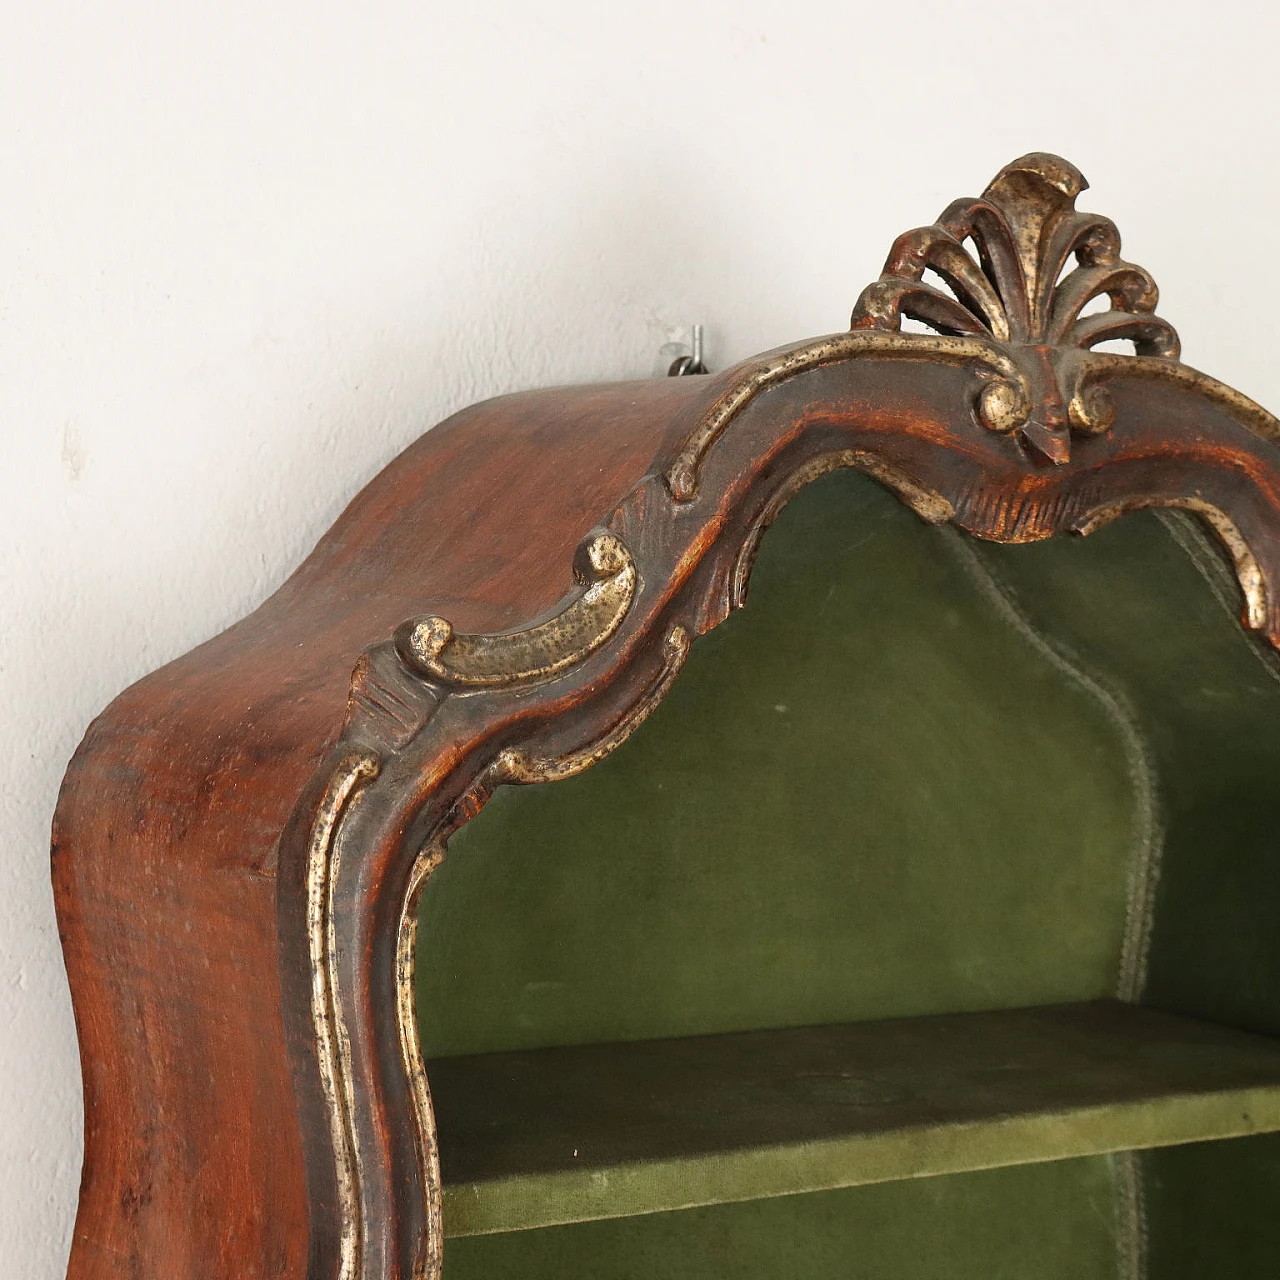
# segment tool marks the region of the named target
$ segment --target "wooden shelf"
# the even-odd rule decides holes
[[[430,1062],[443,1168],[446,1235],[476,1235],[894,1180],[1280,1130],[1280,1042],[1112,1001],[1076,1005],[447,1058]]]

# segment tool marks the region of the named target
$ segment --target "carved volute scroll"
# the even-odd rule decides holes
[[[614,535],[605,531],[586,540],[573,567],[576,580],[585,588],[580,597],[545,622],[507,634],[493,636],[456,634],[449,621],[435,616],[405,623],[396,633],[396,646],[405,663],[418,673],[448,685],[471,687],[500,686],[548,678],[583,660],[608,640],[623,620],[636,590],[636,567],[625,545]]]

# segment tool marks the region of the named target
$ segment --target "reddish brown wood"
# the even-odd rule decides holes
[[[67,773],[54,824],[53,870],[61,934],[77,1014],[86,1101],[85,1170],[69,1275],[76,1277],[291,1277],[306,1274],[308,1218],[301,1140],[281,1013],[276,932],[276,867],[280,838],[307,785],[342,730],[354,661],[406,617],[435,608],[475,630],[502,629],[548,609],[570,586],[570,561],[577,542],[656,461],[675,407],[708,395],[704,379],[517,396],[464,411],[408,449],[359,495],[295,575],[251,617],[123,693],[91,726]]]
[[[305,895],[308,844],[326,788],[352,750],[368,751],[382,766],[341,824],[344,853],[334,887],[338,988],[351,1045],[352,1133],[362,1161],[360,1280],[405,1280],[434,1268],[427,1193],[394,1013],[396,931],[418,851],[466,819],[504,777],[501,751],[517,747],[535,758],[560,758],[606,736],[660,678],[674,626],[699,635],[740,602],[753,544],[785,495],[828,465],[860,465],[980,537],[1011,541],[1048,537],[1133,506],[1175,504],[1223,514],[1256,561],[1253,623],[1280,644],[1280,456],[1267,415],[1164,354],[1098,358],[1024,337],[1006,344],[972,331],[1024,374],[1035,398],[1021,426],[994,431],[979,401],[998,374],[986,361],[931,347],[866,349],[773,376],[778,353],[715,376],[530,393],[467,409],[419,440],[362,491],[297,573],[251,617],[126,691],[94,722],[69,768],[54,824],[54,883],[80,1037],[86,1096],[86,1168],[69,1274],[73,1280],[278,1277],[339,1280],[343,1205],[311,1004],[313,961]],[[570,568],[578,544],[597,527],[612,529],[634,556],[642,584],[618,632],[578,664],[518,695],[502,685],[463,697],[407,666],[390,639],[404,620],[431,612],[472,633],[523,627],[575,594]],[[725,397],[754,386],[698,460],[690,493],[674,477],[685,446]],[[1114,425],[1079,424],[1067,408],[1086,376],[1111,396]],[[1151,335],[1154,300],[1131,282],[1118,295]],[[895,331],[899,313],[888,306],[864,330]]]

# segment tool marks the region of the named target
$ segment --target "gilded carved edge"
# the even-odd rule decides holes
[[[503,782],[524,784],[564,780],[586,770],[612,753],[643,723],[662,700],[682,668],[690,650],[691,638],[688,628],[678,624],[668,632],[663,644],[663,663],[658,677],[615,725],[593,743],[560,756],[540,756],[519,748],[505,748],[494,761],[492,777],[494,785]]]
[[[993,414],[993,425],[1029,406],[1031,393],[1025,375],[1012,358],[990,341],[980,338],[864,331],[856,331],[822,337],[746,367],[702,416],[664,475],[674,500],[685,503],[697,496],[700,469],[707,452],[730,424],[761,392],[811,370],[864,357],[886,359],[932,361],[976,368],[998,376],[984,385],[980,393],[981,410]]]
[[[415,1010],[415,965],[419,900],[431,874],[445,857],[445,840],[436,839],[427,845],[415,860],[399,916],[396,945],[396,1025],[403,1069],[409,1086],[420,1181],[426,1202],[426,1226],[415,1263],[413,1280],[427,1280],[440,1274],[443,1262],[442,1253],[443,1234],[441,1180],[435,1121]]]
[[[917,481],[891,462],[869,451],[854,449],[846,449],[818,455],[794,470],[774,492],[761,512],[752,523],[734,561],[730,579],[730,606],[738,609],[745,604],[749,577],[763,536],[788,502],[810,483],[826,473],[841,469],[854,469],[870,475],[896,494],[928,524],[943,524],[953,519],[956,510],[947,498]]]
[[[1227,384],[1180,362],[1146,360],[1121,354],[1104,352],[1089,352],[1081,358],[1077,384],[1086,390],[1097,380],[1109,376],[1133,377],[1163,381],[1197,392],[1222,407],[1237,422],[1259,438],[1280,444],[1280,419],[1250,398]]]
[[[460,635],[443,619],[429,618],[408,622],[396,632],[396,649],[405,665],[420,677],[460,689],[504,688],[559,675],[588,657],[613,637],[630,607],[640,582],[634,559],[621,538],[607,530],[589,537],[580,549],[574,569],[581,589],[550,618],[528,629],[495,635]],[[415,1147],[425,1202],[426,1227],[415,1263],[415,1280],[430,1280],[440,1274],[442,1237],[439,1164],[433,1113],[414,1009],[414,965],[418,901],[430,875],[443,858],[449,832],[499,784],[560,780],[582,771],[614,751],[659,703],[687,658],[691,633],[681,624],[666,633],[660,672],[611,728],[591,744],[558,756],[542,756],[516,747],[502,750],[415,860],[399,909],[395,956],[396,1023],[401,1062],[412,1100]],[[360,1151],[353,1127],[354,1105],[349,1034],[344,1016],[336,960],[334,893],[341,866],[340,825],[353,796],[380,773],[381,761],[371,750],[352,750],[331,774],[310,830],[306,861],[307,929],[311,977],[311,1010],[320,1078],[335,1166],[339,1220],[339,1280],[365,1280]]]
[[[856,359],[926,360],[973,368],[984,379],[975,389],[974,416],[989,429],[1014,436],[1034,465],[1063,465],[1071,459],[1071,434],[1095,435],[1111,429],[1114,414],[1105,389],[1095,379],[1120,358],[1128,369],[1176,370],[1181,349],[1175,329],[1155,312],[1160,292],[1148,271],[1120,257],[1120,234],[1109,218],[1076,210],[1075,199],[1089,185],[1074,165],[1046,153],[1032,153],[1003,168],[979,198],[953,201],[934,224],[904,233],[893,245],[880,278],[863,290],[853,311],[850,332],[824,337],[743,367],[695,425],[665,475],[675,501],[690,502],[697,494],[700,470],[707,453],[735,417],[766,390],[812,369]],[[1250,428],[1274,440],[1280,431],[1271,416],[1230,390],[1205,378],[1199,389],[1224,401]],[[1119,338],[1134,343],[1133,357],[1093,356],[1093,347]],[[903,332],[904,321],[912,321],[934,332]],[[1090,305],[1105,300],[1106,309],[1089,313]]]
[[[664,640],[662,662],[658,674],[607,731],[588,745],[559,755],[541,755],[518,748],[503,749],[444,820],[416,858],[400,909],[396,953],[396,1020],[403,1067],[409,1084],[420,1173],[425,1196],[427,1229],[420,1244],[413,1280],[434,1280],[441,1274],[443,1233],[440,1172],[435,1122],[415,1007],[415,966],[418,903],[431,874],[444,859],[449,836],[482,806],[495,788],[504,783],[529,783],[559,781],[582,772],[611,754],[643,723],[662,700],[682,668],[690,650],[691,636],[687,627],[678,624],[670,628]],[[351,1280],[362,1280],[358,1270]]]
[[[372,752],[356,750],[343,758],[329,779],[310,832],[306,856],[306,907],[311,976],[311,1013],[316,1042],[318,1064],[336,1169],[340,1235],[339,1280],[362,1280],[364,1232],[360,1195],[360,1150],[353,1131],[354,1104],[349,1035],[343,1013],[337,970],[337,940],[334,919],[334,891],[338,876],[340,854],[339,829],[343,815],[356,793],[379,774],[380,761]]]
[[[1222,508],[1200,497],[1187,496],[1174,499],[1158,499],[1142,498],[1112,503],[1097,509],[1074,526],[1074,531],[1086,536],[1129,511],[1153,508],[1170,508],[1188,510],[1200,516],[1213,530],[1229,556],[1245,602],[1244,624],[1252,630],[1263,630],[1268,623],[1270,596],[1266,577],[1259,562],[1235,523]]]
[[[450,685],[477,688],[525,683],[553,677],[586,658],[612,636],[626,615],[639,583],[635,563],[622,540],[610,532],[599,532],[584,542],[575,564],[575,576],[584,589],[580,596],[542,623],[525,629],[499,634],[461,634],[444,618],[431,616],[407,622],[397,629],[394,642],[405,664],[420,675]]]

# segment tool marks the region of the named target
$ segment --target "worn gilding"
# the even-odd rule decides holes
[[[311,1005],[319,1071],[329,1122],[336,1176],[340,1243],[339,1280],[363,1280],[363,1225],[360,1196],[360,1153],[352,1129],[354,1104],[349,1033],[345,1025],[336,966],[337,945],[333,897],[340,855],[337,836],[344,810],[360,787],[378,775],[381,762],[371,752],[353,751],[337,765],[324,792],[309,837],[306,862],[307,920],[311,968]]]
[[[735,560],[731,578],[730,597],[733,607],[740,608],[746,603],[748,581],[763,536],[789,501],[810,483],[828,473],[843,469],[857,470],[869,475],[897,494],[902,501],[929,524],[943,524],[954,517],[954,508],[948,500],[913,478],[887,460],[862,450],[842,450],[815,457],[792,473],[775,491],[751,525]]]
[[[948,333],[989,336],[1002,343],[1088,348],[1113,338],[1132,339],[1141,354],[1177,359],[1180,350],[1175,330],[1154,314],[1159,292],[1149,272],[1120,258],[1120,238],[1113,222],[1103,216],[1076,211],[1075,199],[1089,185],[1074,165],[1046,153],[1032,153],[1003,168],[979,199],[962,199],[950,205],[933,225],[904,233],[893,245],[880,279],[865,289],[853,312],[853,328],[898,329],[905,315]],[[1108,296],[1111,309],[1085,317],[1081,312],[1095,297]],[[925,281],[926,271],[936,275],[950,293]],[[1063,274],[1073,256],[1077,266]]]
[[[747,404],[767,388],[815,368],[859,358],[917,359],[968,366],[985,375],[974,406],[977,419],[993,431],[1016,435],[1032,462],[1059,466],[1070,460],[1070,433],[1097,434],[1110,428],[1114,415],[1105,390],[1080,377],[1071,355],[1110,340],[1130,339],[1138,354],[1164,366],[1175,365],[1181,350],[1175,329],[1155,313],[1159,292],[1150,273],[1120,257],[1120,234],[1108,218],[1075,210],[1074,203],[1088,183],[1072,164],[1045,153],[1032,153],[1003,168],[979,199],[962,199],[947,207],[935,224],[905,233],[894,243],[880,278],[864,289],[853,311],[850,333],[817,339],[745,368],[699,420],[665,475],[674,498],[682,503],[696,496],[699,470],[709,448]],[[902,332],[904,319],[928,325],[934,333]],[[1106,311],[1085,315],[1085,308],[1100,296],[1110,300]],[[1070,394],[1062,394],[1063,378],[1071,378]],[[1152,361],[1119,356],[1133,365]]]
[[[1076,532],[1087,535],[1130,510],[1154,508],[1173,508],[1195,512],[1212,529],[1230,557],[1244,600],[1243,624],[1251,630],[1263,630],[1267,625],[1269,613],[1269,593],[1265,573],[1237,526],[1221,508],[1201,498],[1188,496],[1174,499],[1140,499],[1110,504],[1096,510],[1074,527]]]
[[[907,334],[864,329],[815,339],[746,367],[704,414],[665,473],[670,492],[678,502],[691,501],[697,494],[699,471],[707,451],[731,423],[761,392],[811,370],[859,358],[926,361],[970,367],[989,375],[994,374],[1019,389],[1020,394],[1030,402],[1025,376],[1013,359],[987,338],[944,335]]]
[[[423,1060],[415,1003],[415,962],[419,898],[430,876],[446,855],[447,832],[462,819],[451,818],[416,859],[401,907],[397,939],[396,982],[396,1018],[401,1054],[414,1112],[414,1130],[422,1183],[426,1193],[426,1229],[415,1266],[414,1280],[432,1280],[440,1274],[442,1263],[441,1183],[435,1121],[428,1079]],[[686,660],[692,638],[687,628],[678,624],[669,630],[663,648],[663,663],[657,677],[611,729],[587,747],[556,757],[544,757],[516,748],[502,750],[481,783],[485,793],[502,783],[528,783],[558,781],[584,771],[619,747],[659,704]]]
[[[1185,364],[1169,360],[1153,361],[1136,359],[1120,354],[1090,351],[1078,357],[1077,397],[1106,393],[1104,388],[1096,384],[1099,379],[1115,376],[1168,382],[1204,396],[1222,408],[1237,422],[1258,437],[1280,444],[1280,419],[1247,396],[1226,384]]]
[[[658,705],[681,669],[689,652],[691,637],[687,627],[678,624],[669,631],[663,646],[664,660],[659,676],[616,725],[595,742],[580,750],[556,757],[541,757],[518,748],[505,749],[495,762],[494,773],[497,780],[515,783],[529,783],[558,781],[574,776],[600,761],[617,749]]]
[[[548,620],[527,629],[497,634],[457,634],[447,619],[431,616],[406,623],[396,632],[396,645],[404,661],[420,674],[448,684],[475,687],[511,685],[554,676],[586,658],[615,632],[632,602],[637,586],[637,570],[628,549],[616,535],[603,531],[585,541],[575,564],[575,577],[587,589]]]
[[[426,1227],[420,1242],[412,1280],[429,1280],[440,1273],[443,1235],[440,1170],[436,1129],[429,1084],[423,1062],[414,1001],[415,965],[419,899],[430,876],[443,859],[445,852],[443,842],[433,841],[419,855],[414,864],[401,908],[397,936],[395,985],[397,1028],[402,1061],[413,1107],[414,1133],[421,1183],[424,1188]]]
[[[963,199],[950,205],[933,225],[905,233],[894,243],[880,278],[865,289],[853,311],[852,328],[899,331],[904,318],[924,323],[944,334],[986,336],[1007,347],[1027,375],[1022,382],[989,384],[979,402],[979,419],[992,430],[1017,433],[1030,458],[1059,466],[1070,460],[1070,433],[1097,434],[1111,427],[1114,413],[1104,390],[1072,378],[1080,366],[1070,355],[1118,338],[1132,341],[1138,356],[1172,365],[1181,354],[1177,334],[1168,322],[1154,314],[1160,292],[1147,270],[1121,259],[1119,232],[1108,218],[1075,210],[1075,199],[1089,185],[1074,165],[1046,153],[1031,153],[1005,167],[977,200]],[[1109,308],[1085,316],[1087,305],[1105,296]],[[1074,385],[1064,397],[1061,384],[1070,376]],[[1022,394],[1029,385],[1035,392],[1030,400]]]

